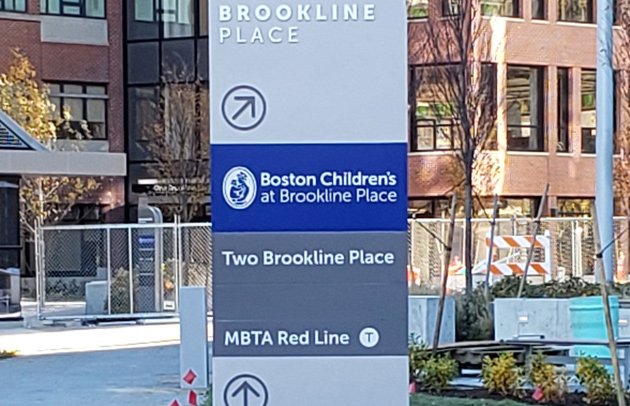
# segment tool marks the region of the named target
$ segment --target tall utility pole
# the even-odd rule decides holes
[[[613,0],[598,0],[597,5],[597,62],[596,85],[596,192],[595,205],[599,216],[598,229],[602,246],[606,246],[614,238],[613,217],[613,122],[614,115],[613,100],[614,91],[612,57],[613,51]],[[607,282],[613,280],[613,250],[612,245],[603,252],[603,263]]]

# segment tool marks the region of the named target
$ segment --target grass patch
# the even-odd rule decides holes
[[[411,395],[410,406],[521,406],[525,404],[515,402],[510,400],[493,401],[493,400],[468,399],[464,398],[454,398],[431,396],[423,394]]]
[[[2,359],[6,359],[16,357],[17,355],[17,351],[10,351],[0,350],[0,360]]]

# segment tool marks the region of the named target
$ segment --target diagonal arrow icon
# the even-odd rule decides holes
[[[240,109],[236,111],[232,117],[232,120],[236,120],[239,117],[249,108],[251,109],[251,118],[256,118],[256,113],[255,106],[256,98],[253,96],[234,96],[234,100],[238,101],[242,101],[244,102],[240,108]]]
[[[242,391],[243,406],[249,406],[249,393],[253,394],[256,398],[260,398],[260,393],[253,388],[247,381],[244,381],[231,395],[233,398],[238,396]]]

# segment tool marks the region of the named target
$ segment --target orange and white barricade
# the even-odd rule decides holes
[[[511,275],[519,276],[524,274],[526,263],[525,261],[515,261],[516,258],[522,259],[525,250],[529,250],[535,238],[531,235],[520,236],[508,235],[500,235],[493,238],[493,259],[490,268],[491,275],[495,278]],[[537,276],[541,277],[546,281],[551,280],[551,247],[549,233],[547,232],[543,235],[536,236],[534,247],[543,251],[544,258],[542,262],[532,261],[529,266],[528,276]],[[473,271],[473,275],[485,275],[487,270],[487,264],[488,258],[474,266]],[[462,267],[458,269],[449,269],[451,275],[461,275],[466,272]],[[489,235],[485,240],[486,254],[490,243]],[[507,249],[508,254],[504,255]]]

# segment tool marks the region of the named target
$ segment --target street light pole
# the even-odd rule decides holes
[[[613,100],[614,89],[612,60],[613,48],[613,0],[598,0],[597,5],[597,60],[596,83],[596,192],[595,205],[599,216],[598,229],[602,246],[606,246],[614,238],[613,217],[613,122],[614,115]],[[613,280],[613,250],[612,245],[603,254],[603,263],[607,282]]]

